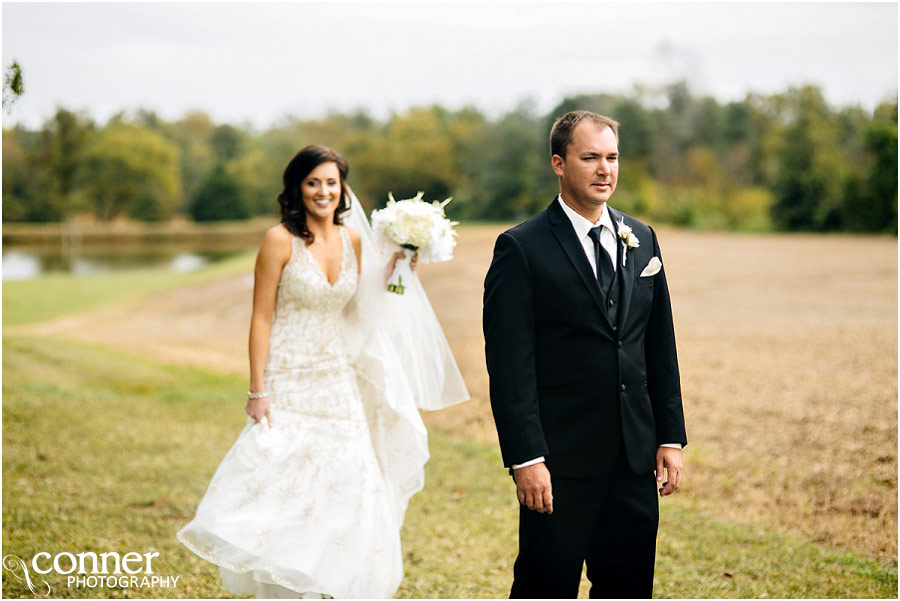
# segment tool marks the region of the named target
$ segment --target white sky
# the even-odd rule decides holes
[[[3,123],[21,122],[36,128],[60,106],[86,110],[102,123],[116,111],[147,107],[172,120],[195,108],[206,110],[217,122],[248,122],[264,128],[288,114],[312,118],[332,109],[366,108],[376,116],[435,101],[453,109],[471,102],[493,116],[511,109],[528,96],[536,101],[539,112],[548,111],[568,93],[628,92],[635,83],[660,84],[685,76],[696,91],[713,94],[721,100],[741,99],[748,90],[766,93],[785,91],[789,85],[818,84],[833,105],[859,104],[868,109],[897,93],[898,8],[895,3],[710,4],[416,3],[387,4],[143,3],[2,3],[2,64],[18,59],[24,70],[26,92]]]

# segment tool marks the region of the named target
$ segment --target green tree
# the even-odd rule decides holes
[[[253,148],[237,162],[236,168],[245,174],[244,178],[249,184],[253,213],[261,215],[278,215],[280,210],[277,199],[283,188],[283,172],[289,162],[301,147],[295,134],[280,127],[273,127],[254,137],[252,142]],[[358,171],[354,163],[351,176]]]
[[[549,170],[549,151],[544,141],[539,122],[532,118],[528,107],[520,107],[514,111],[507,114],[485,131],[467,162],[467,170],[471,175],[472,186],[465,206],[460,208],[467,217],[494,219],[513,218],[522,219],[544,207],[550,201],[552,192],[541,193],[541,170]]]
[[[447,210],[455,218],[520,219],[543,209],[557,191],[557,181],[548,164],[548,133],[554,119],[568,110],[585,109],[607,114],[620,122],[621,171],[614,206],[635,214],[692,227],[877,230],[896,230],[896,100],[884,102],[871,114],[857,107],[829,108],[815,86],[772,95],[749,94],[742,100],[725,104],[693,93],[683,81],[656,88],[636,86],[629,94],[584,94],[568,96],[548,114],[539,114],[528,100],[504,115],[490,119],[472,106],[453,111],[440,106],[418,107],[379,121],[361,110],[302,120],[290,118],[258,134],[245,125],[216,124],[202,111],[168,123],[151,110],[118,113],[98,134],[87,119],[62,109],[38,131],[4,130],[4,220],[59,220],[88,200],[104,219],[124,212],[143,218],[160,218],[176,210],[197,215],[198,219],[242,218],[248,214],[276,215],[283,168],[300,148],[311,143],[329,145],[346,154],[351,165],[350,182],[369,209],[383,204],[389,190],[401,199],[424,189],[429,198],[456,197]],[[166,160],[146,159],[159,144],[176,147],[176,174],[165,195],[142,183],[154,165],[167,165]]]
[[[135,113],[134,123],[136,124],[149,129],[159,131],[164,131],[164,122],[154,110],[146,108],[139,108]]]
[[[61,215],[60,207],[48,203],[52,198],[48,171],[37,165],[35,148],[38,143],[38,132],[29,132],[20,126],[13,129],[3,129],[2,148],[3,157],[2,166],[2,193],[3,197],[2,212],[3,221],[28,221],[37,222],[58,220]]]
[[[783,104],[784,116],[791,121],[784,130],[777,155],[778,169],[774,184],[775,203],[772,208],[774,223],[787,230],[820,230],[839,229],[841,225],[842,205],[847,162],[836,121],[826,105],[820,91],[814,87],[809,86],[790,91],[778,100]]]
[[[623,159],[633,162],[638,162],[642,165],[646,165],[654,152],[655,134],[652,117],[648,111],[644,109],[638,101],[628,98],[624,98],[618,103],[610,116],[619,122],[621,135],[619,141],[619,149]]]
[[[194,196],[198,187],[215,164],[215,158],[210,141],[216,126],[205,112],[199,111],[191,111],[176,121],[162,124],[166,137],[177,145],[179,149],[179,160],[183,194],[180,198],[177,208],[178,212],[189,213],[190,201]]]
[[[90,119],[60,107],[42,133],[43,142],[46,146],[47,160],[47,167],[51,181],[51,192],[55,197],[55,203],[59,205],[63,216],[68,215],[74,207],[78,171],[82,165],[84,152],[94,133],[94,125]]]
[[[279,214],[279,206],[277,202],[277,197],[282,187],[281,175],[287,162],[283,165],[267,157],[261,148],[253,146],[236,159],[228,163],[225,168],[232,177],[237,180],[246,197],[246,201],[251,214],[262,215],[274,215]]]
[[[190,211],[193,218],[202,222],[209,221],[245,219],[251,215],[250,207],[246,191],[241,180],[228,172],[223,163],[218,163],[208,175],[198,188],[192,200]]]
[[[8,112],[16,100],[24,94],[24,80],[21,66],[15,59],[5,69],[3,82],[2,105],[3,109]]]
[[[898,155],[897,151],[898,131],[896,123],[881,123],[870,124],[865,133],[865,148],[869,163],[867,172],[863,178],[855,177],[848,180],[846,192],[847,199],[844,217],[847,227],[852,230],[897,233],[897,197]]]
[[[38,132],[28,132],[21,128],[4,132],[4,179],[9,178],[9,183],[4,182],[4,220],[57,221],[65,218],[75,209],[76,187],[76,175],[81,164],[83,152],[92,134],[93,124],[87,119],[67,110],[59,108],[52,119],[47,120]]]
[[[487,121],[484,115],[474,107],[469,106],[454,112],[449,112],[444,115],[444,121],[450,141],[454,158],[454,171],[459,175],[452,187],[454,202],[447,206],[446,211],[453,219],[464,213],[464,205],[471,204],[473,198],[471,194],[473,183],[472,177],[475,170],[471,168],[471,157],[478,156],[478,152],[488,125]]]
[[[881,102],[876,108],[873,115],[873,119],[876,121],[880,121],[897,124],[898,120],[898,104],[896,94],[892,102]]]
[[[109,126],[97,135],[87,150],[81,175],[87,197],[92,201],[99,219],[110,220],[124,213],[138,219],[155,220],[167,219],[173,215],[181,192],[178,148],[160,134],[134,125],[120,123]]]
[[[691,146],[701,145],[707,147],[716,152],[720,152],[724,148],[726,118],[725,111],[713,97],[706,97],[692,103],[692,111],[691,132],[689,136]]]
[[[759,143],[756,125],[752,115],[751,108],[747,102],[730,102],[722,108],[722,116],[721,135],[723,148],[719,154],[725,178],[735,186],[743,188],[750,186],[757,182],[754,161],[758,153]]]
[[[245,135],[239,130],[231,125],[225,124],[215,128],[212,134],[210,141],[215,157],[221,162],[226,162],[236,158],[243,152]]]
[[[457,170],[453,144],[449,138],[447,127],[440,110],[435,107],[425,108],[414,108],[401,115],[394,115],[382,130],[370,130],[347,141],[347,156],[356,172],[365,173],[367,177],[357,185],[357,193],[373,200],[372,206],[383,206],[389,191],[398,199],[414,196],[418,190],[425,190],[429,199],[442,199],[450,194],[460,176]]]

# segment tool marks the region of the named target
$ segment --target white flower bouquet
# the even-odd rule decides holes
[[[398,294],[404,294],[403,277],[410,278],[412,274],[410,262],[415,253],[418,253],[418,260],[425,263],[437,263],[451,260],[456,243],[456,234],[453,227],[459,223],[451,221],[445,216],[444,207],[453,198],[448,198],[442,202],[436,201],[429,203],[423,201],[424,192],[419,192],[415,197],[396,201],[390,192],[387,205],[382,209],[373,211],[371,221],[376,242],[387,252],[396,253],[398,245],[405,256],[398,260],[395,267],[388,280],[388,290]]]

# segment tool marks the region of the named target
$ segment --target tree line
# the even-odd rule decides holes
[[[101,126],[85,114],[61,108],[39,129],[3,129],[3,221],[62,221],[77,213],[90,212],[102,221],[125,216],[139,220],[166,220],[180,213],[199,221],[234,220],[276,213],[283,169],[300,147],[313,143],[331,146],[346,154],[351,166],[350,184],[369,209],[383,205],[390,190],[399,199],[424,189],[427,199],[455,198],[446,209],[452,218],[471,220],[520,220],[548,206],[559,187],[548,163],[548,134],[554,119],[568,110],[588,108],[620,121],[620,176],[613,204],[622,211],[653,220],[691,227],[754,230],[897,232],[897,100],[883,103],[871,112],[857,107],[829,107],[818,87],[806,86],[771,95],[748,94],[743,100],[725,103],[694,93],[682,81],[659,89],[637,87],[628,94],[572,95],[544,115],[527,102],[493,119],[474,107],[451,110],[437,105],[410,109],[380,120],[361,110],[311,119],[288,118],[266,130],[216,123],[204,112],[191,112],[172,122],[146,110],[117,114]]]

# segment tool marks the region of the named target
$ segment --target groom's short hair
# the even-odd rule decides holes
[[[606,116],[586,110],[576,110],[567,113],[557,119],[551,128],[550,139],[550,156],[557,155],[565,158],[567,147],[571,141],[573,132],[578,123],[585,119],[589,120],[599,127],[608,127],[612,130],[618,142],[618,122]]]

